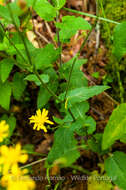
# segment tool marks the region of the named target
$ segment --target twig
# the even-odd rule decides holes
[[[49,44],[50,43],[47,38],[40,33],[36,30],[34,20],[32,19],[33,26],[33,30],[36,35],[38,36],[44,41]]]
[[[45,21],[45,24],[48,31],[53,42],[56,47],[57,47],[56,41],[54,40],[54,36],[53,35],[50,27],[48,23]]]

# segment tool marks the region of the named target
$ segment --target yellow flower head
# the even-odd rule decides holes
[[[28,157],[27,153],[26,155],[25,153],[22,149],[21,151],[21,146],[22,145],[18,144],[14,147],[8,147],[4,145],[0,147],[0,165],[2,165],[2,169],[3,175],[7,174],[9,170],[13,170],[13,166],[14,168],[17,167],[18,163],[18,162],[23,163],[25,163],[27,161]]]
[[[12,173],[9,173],[2,177],[1,182],[1,184],[2,186],[7,188],[7,190],[33,190],[35,187],[35,182],[27,175],[27,171],[25,170],[26,169],[22,170],[19,168],[17,167],[19,166],[14,166],[11,172]]]
[[[3,120],[2,120],[0,123],[0,143],[7,137],[9,132],[8,133],[9,125],[5,123],[7,122]]]
[[[55,124],[51,121],[50,121],[47,115],[48,115],[48,110],[44,109],[43,109],[42,113],[40,109],[39,108],[36,112],[36,115],[33,116],[28,119],[30,119],[30,123],[34,123],[34,125],[33,129],[36,130],[34,129],[40,130],[41,129],[45,131],[43,132],[47,132],[47,130],[45,126],[44,125],[45,123],[52,124],[50,125]]]

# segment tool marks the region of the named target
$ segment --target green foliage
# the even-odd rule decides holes
[[[126,114],[126,104],[124,103],[125,104],[121,104],[113,111],[112,115],[111,115],[106,127],[105,128],[103,136],[102,146],[103,150],[109,148],[115,141],[121,139],[125,134],[126,136],[126,116],[125,118]]]
[[[49,44],[47,45],[43,48],[42,48],[35,50],[34,55],[34,62],[37,70],[38,69],[42,69],[42,70],[49,67],[53,67],[53,65],[52,64],[58,59],[59,55],[59,51],[58,49],[54,49],[54,48],[53,44]]]
[[[116,185],[118,185],[118,187],[122,189],[126,189],[126,180],[125,182],[126,176],[126,165],[123,163],[126,163],[126,154],[122,152],[117,152],[119,151],[115,152],[110,156],[110,157],[105,160],[105,170],[107,173],[107,174]]]
[[[84,101],[92,97],[101,93],[105,90],[109,88],[108,86],[93,86],[91,87],[84,87],[73,89],[75,90],[68,91],[67,98],[66,96],[68,103],[68,107],[71,107],[71,105]],[[59,99],[60,97],[63,101],[65,95],[65,91],[64,93],[60,94]]]
[[[66,1],[67,0],[52,0],[53,5],[59,10],[60,9],[65,5]]]
[[[6,58],[8,59],[2,59],[4,60],[0,61],[0,77],[2,82],[5,82],[9,75],[14,65],[14,63],[13,59],[12,59]]]
[[[37,99],[37,108],[41,108],[45,106],[48,102],[52,96],[48,91],[47,89],[46,89],[42,86],[40,86],[40,88]],[[51,77],[50,78],[51,83],[47,84],[48,88],[50,89],[55,93],[57,91],[58,85],[58,78],[56,73],[54,69],[52,68],[48,69],[45,71],[45,75],[46,74]]]
[[[64,166],[70,166],[73,162],[77,161],[76,160],[80,155],[77,149],[77,142],[74,138],[74,134],[70,127],[64,126],[65,127],[60,126],[58,130],[55,132],[54,139],[54,143],[52,148],[49,154],[48,153],[47,163],[50,165],[57,163],[58,163]]]
[[[81,71],[81,67],[82,65],[87,63],[87,60],[85,59],[77,59],[76,63],[73,69],[71,78],[70,80],[69,89],[73,89],[85,86],[89,85],[88,84],[87,80],[84,75],[85,74]],[[60,77],[61,79],[65,79],[67,82],[69,79],[69,75],[74,59],[73,57],[71,60],[70,60],[64,64],[63,63],[60,69],[59,68],[60,73]],[[66,82],[65,85],[66,87]]]
[[[16,100],[20,100],[21,96],[22,96],[24,91],[26,87],[26,81],[22,80],[24,79],[24,74],[22,73],[17,72],[14,74],[12,86],[13,95]]]
[[[125,36],[126,32],[126,22],[124,22],[120,24],[115,27],[114,32],[114,37],[113,35],[114,39],[114,48],[113,52],[114,54],[117,58],[119,61],[126,53],[126,34]]]
[[[96,128],[96,121],[90,116],[88,99],[101,93],[110,88],[107,86],[88,86],[88,82],[82,70],[82,66],[87,63],[87,59],[82,59],[80,52],[83,48],[82,46],[78,53],[70,60],[68,62],[59,64],[59,59],[62,54],[62,49],[79,30],[87,30],[92,31],[93,27],[84,19],[85,18],[67,15],[62,17],[62,21],[54,18],[59,17],[60,10],[65,4],[67,0],[55,0],[51,1],[45,0],[27,0],[27,3],[25,11],[19,7],[17,1],[4,6],[0,6],[0,16],[2,25],[0,25],[0,105],[9,114],[11,110],[9,110],[11,101],[11,99],[17,103],[21,103],[27,99],[26,95],[30,94],[29,90],[34,91],[35,89],[36,97],[36,102],[33,104],[39,109],[46,107],[48,108],[52,107],[56,114],[53,118],[56,123],[51,127],[47,126],[50,132],[54,130],[54,142],[46,160],[46,167],[49,168],[56,165],[63,167],[70,167],[80,156],[79,147],[84,148],[97,154],[100,159],[104,159],[103,155],[109,153],[109,148],[118,140],[124,143],[126,142],[126,132],[125,127],[126,123],[125,119],[126,113],[126,104],[124,103],[118,106],[113,112],[103,133],[97,133]],[[52,21],[51,24],[58,29],[56,38],[58,42],[56,46],[51,43],[46,45],[41,48],[36,48],[28,39],[26,33],[29,29],[28,26],[30,22],[32,13],[32,9],[43,19],[46,21]],[[113,182],[120,187],[124,189],[126,188],[125,177],[125,168],[122,167],[125,160],[125,154],[120,152],[115,152],[114,154],[105,160],[105,168],[108,176],[112,177]],[[114,54],[119,61],[126,53],[126,39],[125,35],[126,23],[124,22],[115,27],[113,38]],[[5,119],[10,126],[9,137],[5,140],[3,144],[10,144],[10,138],[13,134],[16,126],[16,118],[12,115],[9,116],[5,115],[0,119]],[[90,185],[90,188],[104,189],[111,189],[111,182],[107,184],[103,180],[98,184],[95,180],[93,188]],[[24,147],[29,153],[38,155],[34,151],[32,145],[24,146]],[[92,76],[96,78],[99,78],[99,73],[95,72]],[[12,24],[15,31],[8,30],[8,27]],[[27,23],[24,28],[24,17],[27,17]],[[102,177],[101,175],[96,172],[91,174]],[[81,140],[77,141],[78,135]],[[29,96],[29,103],[32,99]],[[29,85],[31,81],[33,85]],[[117,175],[117,179],[113,178]]]
[[[60,38],[61,42],[68,42],[73,35],[75,35],[78,30],[89,30],[91,29],[91,25],[85,20],[81,17],[69,16],[66,16],[62,17],[62,23],[56,23],[56,27],[60,29]]]
[[[43,0],[39,1],[41,0],[36,0],[36,2],[34,4],[33,8],[40,17],[47,21],[51,21],[55,18],[53,17],[56,17],[56,8],[54,8],[47,0]],[[34,1],[35,0],[27,0],[28,4],[28,6],[32,6]]]
[[[34,83],[39,86],[41,85],[41,83],[40,81],[35,74],[32,74],[28,75],[28,76],[24,78],[24,80],[36,82]],[[45,74],[41,74],[40,76],[41,80],[45,83],[48,83],[49,81],[49,75]]]
[[[4,109],[9,110],[10,105],[11,91],[11,86],[10,82],[6,81],[5,83],[0,82],[0,104]]]
[[[12,24],[13,22],[12,18],[11,17],[10,11],[8,11],[8,7],[6,6],[7,7],[0,5],[0,17],[2,17],[5,21],[7,24]],[[14,17],[14,21],[18,27],[20,26],[20,22],[18,17],[20,10],[18,6],[17,7],[16,3],[9,3],[9,4],[12,9],[15,16]]]

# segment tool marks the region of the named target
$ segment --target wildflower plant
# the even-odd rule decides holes
[[[125,175],[126,176],[124,163],[126,156],[124,152],[113,152],[110,155],[112,145],[118,140],[126,144],[126,104],[122,103],[114,110],[106,127],[104,133],[97,133],[96,128],[96,121],[87,113],[90,108],[88,99],[102,93],[111,87],[100,85],[88,86],[88,81],[81,69],[82,66],[88,61],[80,56],[83,49],[88,40],[90,35],[95,28],[98,20],[106,22],[110,22],[116,25],[113,36],[113,52],[118,63],[126,54],[126,49],[125,45],[126,39],[125,31],[126,27],[126,22],[120,23],[104,18],[71,9],[64,8],[67,0],[55,0],[51,1],[45,0],[24,0],[22,5],[22,1],[17,0],[13,2],[4,1],[0,6],[0,93],[0,106],[8,112],[0,117],[0,163],[1,185],[8,190],[31,190],[35,188],[35,184],[26,171],[19,168],[19,164],[25,164],[28,159],[27,153],[23,151],[20,144],[12,145],[11,139],[16,127],[16,119],[14,115],[8,115],[12,109],[12,100],[22,103],[25,106],[29,105],[33,106],[31,93],[27,89],[31,83],[33,88],[30,90],[38,89],[38,94],[36,94],[36,106],[32,110],[36,111],[36,114],[30,113],[32,115],[29,119],[33,129],[38,131],[47,132],[48,123],[54,131],[54,140],[53,145],[46,158],[45,166],[48,170],[56,164],[61,167],[71,167],[77,160],[80,156],[79,148],[86,149],[98,154],[99,161],[104,160],[105,170],[108,176],[112,177],[117,176],[113,183],[117,185],[122,189],[126,189]],[[56,31],[56,35],[52,38],[53,43],[47,43],[44,47],[40,48],[28,39],[27,34],[28,31],[34,30],[32,19],[33,11],[46,23],[51,21]],[[79,50],[70,60],[66,62],[62,60],[62,50],[64,45],[68,44],[73,36],[80,30],[87,34],[82,36],[82,44]],[[60,17],[60,10],[70,11],[78,14],[75,16],[68,15]],[[91,24],[80,15],[94,17],[94,24]],[[48,116],[51,105],[58,114],[52,113]],[[76,135],[80,136],[80,139],[86,139],[78,142]],[[28,180],[22,180],[24,176]],[[124,95],[120,93],[120,98]],[[29,131],[31,126],[28,125]],[[119,72],[117,77],[120,77]],[[12,177],[16,180],[11,180]]]

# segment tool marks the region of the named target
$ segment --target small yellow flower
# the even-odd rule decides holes
[[[50,125],[55,124],[51,121],[50,121],[47,115],[48,115],[48,110],[44,109],[43,109],[42,113],[40,109],[39,108],[36,112],[36,115],[33,116],[28,119],[30,119],[30,123],[34,123],[34,125],[33,129],[36,130],[34,129],[40,130],[41,129],[45,131],[43,132],[47,132],[47,130],[45,126],[44,125],[45,123],[52,124]]]
[[[19,168],[17,167],[19,166],[15,166],[11,172],[12,173],[9,173],[2,177],[1,182],[1,184],[2,186],[7,188],[7,190],[33,190],[35,187],[35,183],[27,174],[28,171],[26,169],[22,170]]]
[[[9,170],[13,170],[13,168],[17,167],[18,163],[18,162],[23,163],[25,163],[27,161],[28,157],[27,153],[26,155],[25,153],[22,149],[21,151],[21,146],[22,145],[18,144],[14,147],[8,147],[4,145],[3,144],[0,148],[0,165],[2,165],[2,171],[3,175],[6,175],[7,174]]]
[[[0,123],[0,143],[7,137],[9,132],[8,133],[9,125],[5,123],[7,122],[3,120],[2,120]]]

